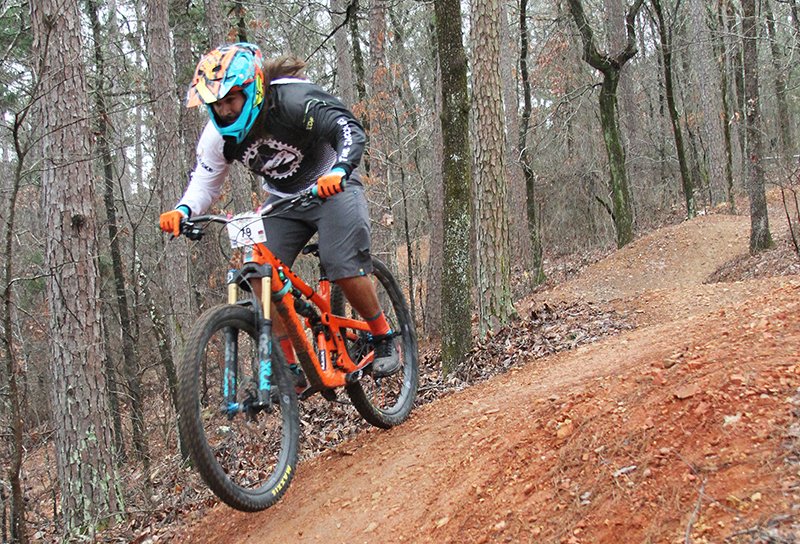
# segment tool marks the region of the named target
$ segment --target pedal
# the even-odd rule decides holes
[[[256,414],[262,411],[269,413],[272,413],[274,405],[271,399],[266,401],[257,401],[250,404],[247,409],[247,414],[254,418]]]
[[[319,391],[312,385],[305,389],[299,394],[298,399],[298,400],[302,401],[307,399]]]
[[[364,375],[364,369],[360,369],[354,372],[348,373],[345,377],[346,383],[351,384],[355,383],[361,380]]]

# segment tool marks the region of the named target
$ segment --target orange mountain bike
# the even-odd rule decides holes
[[[232,247],[245,250],[244,266],[228,272],[228,302],[205,311],[190,331],[179,369],[179,430],[197,470],[214,493],[229,506],[244,511],[258,511],[274,505],[286,491],[294,475],[297,463],[300,419],[294,377],[277,342],[272,336],[271,301],[282,319],[309,385],[298,396],[302,400],[318,392],[328,400],[336,400],[342,387],[359,414],[372,425],[386,429],[402,422],[410,415],[418,388],[418,358],[416,333],[401,289],[385,265],[373,257],[372,279],[394,335],[393,341],[402,363],[399,372],[385,378],[372,377],[373,341],[367,323],[350,308],[340,289],[328,279],[320,262],[317,288],[312,288],[267,249],[262,217],[278,214],[317,198],[313,190],[277,200],[261,211],[232,217],[202,215],[184,221],[181,232],[192,240],[199,240],[210,223],[226,224]],[[255,281],[262,282],[261,298],[240,296],[243,291],[250,292]],[[316,245],[308,245],[302,252],[319,257]]]

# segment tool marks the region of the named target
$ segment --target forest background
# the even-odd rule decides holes
[[[243,1],[5,0],[0,7],[0,157],[1,321],[0,414],[3,441],[0,483],[1,540],[24,542],[50,535],[90,537],[113,524],[148,515],[158,497],[151,469],[153,442],[163,451],[179,451],[174,414],[175,368],[184,332],[201,310],[222,300],[222,267],[227,257],[218,239],[199,246],[167,239],[158,229],[158,214],[173,207],[184,188],[205,114],[182,106],[197,58],[212,47],[230,41],[255,41],[268,56],[291,53],[308,60],[308,77],[347,102],[369,131],[370,145],[365,164],[376,254],[389,261],[406,289],[420,334],[438,348],[442,374],[457,374],[476,330],[479,337],[514,320],[514,302],[542,283],[567,255],[591,256],[626,244],[647,228],[712,211],[736,212],[736,196],[748,195],[752,221],[751,252],[771,246],[764,194],[766,182],[783,187],[790,226],[796,225],[798,71],[795,65],[800,26],[796,0],[650,0],[544,1],[452,0],[307,3]],[[255,207],[264,197],[259,180],[236,168],[216,209],[232,212]],[[44,484],[27,476],[42,456],[53,472]]]

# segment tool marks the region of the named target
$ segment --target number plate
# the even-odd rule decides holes
[[[234,249],[248,246],[252,246],[258,243],[263,243],[267,240],[262,219],[259,213],[249,212],[234,216],[227,225],[228,233],[231,245]]]

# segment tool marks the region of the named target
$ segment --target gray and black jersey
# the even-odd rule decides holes
[[[184,196],[178,204],[188,206],[193,214],[204,213],[219,194],[230,164],[234,161],[240,162],[253,172],[262,177],[265,190],[277,196],[293,194],[313,185],[317,179],[335,167],[343,168],[358,183],[358,173],[353,173],[360,161],[366,142],[365,132],[348,108],[339,100],[307,80],[291,78],[281,78],[270,83],[267,107],[246,138],[239,144],[222,137],[210,121],[206,124],[197,146],[197,161]]]

